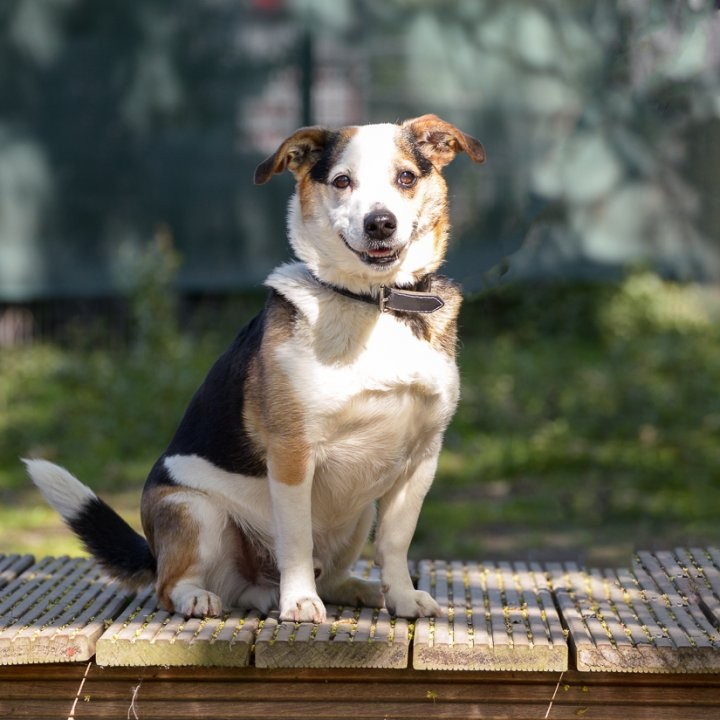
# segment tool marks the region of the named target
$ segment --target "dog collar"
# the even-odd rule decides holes
[[[313,275],[314,279],[320,284],[346,297],[377,306],[380,312],[387,312],[392,311],[396,312],[430,314],[442,308],[445,304],[441,297],[430,293],[389,286],[381,285],[377,296],[366,293],[356,293],[345,288],[330,284],[323,281]]]

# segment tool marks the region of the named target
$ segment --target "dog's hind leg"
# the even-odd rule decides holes
[[[379,502],[379,519],[376,537],[376,561],[381,569],[386,605],[391,613],[407,618],[437,616],[442,614],[441,608],[428,592],[414,589],[408,567],[408,551],[416,526],[423,500],[431,484],[436,470],[441,437],[439,435],[434,444],[429,444],[430,451],[419,463],[411,475],[400,480],[393,487]]]
[[[348,541],[333,558],[331,566],[323,569],[317,581],[320,595],[324,601],[337,604],[370,607],[381,607],[385,604],[380,582],[360,578],[351,574],[350,569],[358,560],[365,544],[375,518],[375,507],[371,503],[362,513]]]
[[[143,516],[145,531],[157,560],[157,575],[156,588],[161,605],[169,611],[181,613],[187,617],[218,616],[229,603],[230,598],[220,596],[211,590],[209,583],[211,574],[218,575],[218,564],[224,564],[221,539],[228,520],[227,514],[203,494],[193,491],[173,489],[169,492],[155,491],[154,497],[146,495],[143,500]]]
[[[237,607],[256,609],[265,614],[278,607],[279,603],[279,585],[260,585],[250,584],[241,592],[236,601]]]
[[[257,532],[252,531],[241,521],[236,518],[228,523],[223,539],[223,556],[232,560],[232,568],[221,567],[223,575],[219,580],[228,584],[228,594],[234,594],[232,604],[237,607],[256,609],[265,614],[279,606],[279,573],[276,560],[267,538],[263,541]]]

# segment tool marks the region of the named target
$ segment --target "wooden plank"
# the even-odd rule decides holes
[[[707,558],[710,562],[703,563],[699,556],[695,556],[702,565],[705,579],[709,590],[705,589],[701,594],[700,603],[707,615],[712,619],[716,626],[720,627],[720,550],[709,548],[707,552]]]
[[[678,568],[673,567],[674,572],[673,583],[682,589],[690,601],[691,608],[695,609],[695,603],[711,624],[716,628],[720,628],[720,550],[713,548],[693,548],[689,549],[679,548],[675,552]],[[666,554],[658,554],[658,558],[667,558]]]
[[[402,618],[391,618],[386,609],[340,607],[329,605],[327,609],[328,620],[322,624],[284,622],[279,620],[277,612],[271,613],[261,624],[255,644],[255,666],[259,668],[382,668],[395,669],[407,667],[409,654],[409,622]],[[379,569],[368,562],[360,561],[353,570],[356,575],[374,580],[379,579]]]
[[[714,548],[678,548],[671,552],[639,553],[632,569],[584,570],[573,564],[545,566],[501,563],[423,562],[417,569],[419,587],[433,593],[447,612],[443,618],[418,620],[414,625],[413,664],[417,669],[490,670],[563,670],[568,654],[563,627],[568,635],[577,668],[593,672],[692,673],[720,671],[720,552]],[[258,614],[238,611],[211,620],[189,619],[162,611],[149,588],[131,599],[105,577],[95,563],[89,559],[47,558],[33,564],[31,556],[0,556],[0,664],[88,660],[97,648],[99,662],[110,665],[248,666],[255,640],[257,667],[353,667],[406,668],[410,652],[410,623],[390,617],[385,610],[331,607],[329,621],[320,625],[277,622],[277,613],[262,621]],[[377,579],[378,568],[362,562],[355,572]],[[104,627],[118,617],[118,621],[103,635]],[[554,605],[561,610],[562,626]]]
[[[103,631],[106,623],[112,620],[125,604],[127,598],[121,587],[104,575],[98,565],[88,559],[72,559],[65,558],[46,558],[26,568],[0,591],[0,664],[86,661],[94,655],[96,643]]]
[[[578,670],[594,672],[685,673],[720,672],[720,635],[692,594],[705,570],[694,563],[692,571],[681,563],[693,555],[673,554],[639,553],[632,569],[582,571],[575,566],[553,566],[549,568],[554,593],[568,632],[574,661]],[[710,587],[705,584],[706,598],[713,596]]]
[[[21,555],[17,554],[5,555],[0,554],[0,590],[13,580],[26,569],[35,563],[35,558],[31,555]]]
[[[415,623],[412,663],[415,669],[430,670],[474,670],[561,671],[567,668],[568,650],[557,611],[543,575],[532,571],[524,564],[463,563],[459,562],[423,561],[420,565],[420,588],[432,593],[445,613],[441,618],[420,618]]]
[[[213,666],[246,667],[250,661],[251,651],[260,618],[256,611],[234,609],[216,618],[187,618],[178,614],[170,614],[159,607],[157,598],[152,588],[147,588],[135,596],[124,611],[98,641],[96,661],[100,666]]]

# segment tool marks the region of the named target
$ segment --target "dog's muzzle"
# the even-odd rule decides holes
[[[365,245],[364,250],[359,250],[351,246],[345,237],[341,237],[346,246],[351,250],[366,264],[378,266],[387,266],[396,262],[404,246],[398,244],[396,236],[397,224],[397,217],[387,209],[378,209],[366,214],[363,220],[363,229]]]

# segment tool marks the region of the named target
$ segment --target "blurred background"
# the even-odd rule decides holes
[[[445,271],[465,286],[460,353],[463,394],[411,552],[416,556],[486,559],[571,559],[603,564],[628,562],[634,549],[720,543],[720,13],[714,0],[107,0],[2,0],[0,18],[0,552],[77,553],[81,551],[25,479],[18,457],[42,456],[66,465],[138,525],[139,488],[212,360],[263,302],[262,282],[274,265],[291,258],[284,231],[289,175],[260,188],[252,185],[252,169],[300,124],[340,125],[399,120],[433,111],[484,142],[489,161],[478,168],[461,156],[447,169],[454,233]]]

